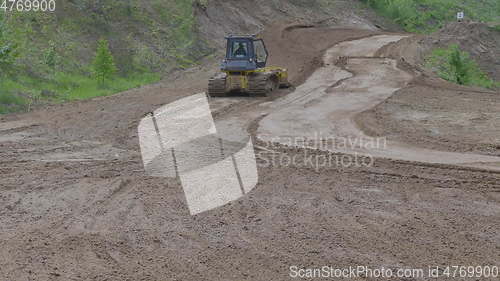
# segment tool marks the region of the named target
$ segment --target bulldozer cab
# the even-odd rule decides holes
[[[227,44],[227,48],[226,57],[222,64],[221,70],[225,71],[250,71],[265,67],[267,63],[268,53],[262,39],[258,39],[254,36],[226,36]]]

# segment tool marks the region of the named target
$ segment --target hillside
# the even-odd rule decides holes
[[[199,64],[202,58],[215,54],[223,48],[222,38],[229,33],[258,33],[264,26],[276,21],[301,21],[374,30],[380,28],[394,31],[404,29],[414,32],[426,32],[436,30],[453,19],[457,10],[465,10],[468,18],[476,20],[493,21],[499,18],[500,2],[493,0],[478,1],[418,0],[377,1],[371,0],[350,1],[322,0],[307,1],[301,0],[275,1],[195,0],[114,1],[110,0],[62,0],[57,2],[56,12],[18,12],[10,11],[0,12],[0,113],[27,111],[37,106],[112,94],[157,81],[175,71],[185,69]],[[93,76],[93,60],[99,38],[107,40],[119,73],[104,85],[98,85]],[[489,66],[482,60],[480,66]],[[484,70],[491,74],[492,70],[488,68]]]
[[[131,0],[127,1],[57,1],[56,12],[8,12],[0,14],[1,30],[0,45],[9,46],[13,49],[9,64],[2,65],[0,88],[2,95],[0,102],[4,104],[11,102],[10,107],[0,107],[0,112],[15,110],[26,107],[26,103],[47,100],[60,101],[84,98],[108,94],[158,80],[161,74],[180,68],[185,68],[195,64],[197,60],[211,52],[202,39],[197,36],[193,11],[192,1],[158,1],[148,2]],[[91,63],[96,49],[97,41],[102,38],[108,41],[119,72],[116,81],[112,81],[105,87],[97,87],[91,77]]]
[[[458,12],[464,12],[465,18],[467,20],[486,22],[500,22],[500,1],[494,0],[483,0],[479,1],[475,0],[361,0],[384,16],[393,20],[397,23],[404,27],[406,31],[413,32],[422,32],[426,33],[438,30],[451,21],[455,21]]]
[[[165,0],[143,1],[136,0],[118,1],[108,0],[96,1],[90,0],[76,1],[57,1],[56,12],[22,12],[8,11],[0,13],[0,47],[10,51],[0,62],[0,113],[28,110],[37,105],[107,95],[157,81],[172,71],[188,68],[198,64],[202,58],[214,53],[216,49],[221,48],[221,39],[228,33],[258,33],[264,25],[277,20],[306,20],[321,18],[330,20],[341,19],[347,24],[375,28],[361,16],[354,14],[353,9],[363,13],[370,13],[367,9],[359,6],[344,8],[345,4],[325,0],[305,1],[257,1],[205,0]],[[92,63],[98,39],[107,39],[119,73],[104,85],[98,85],[92,75]]]

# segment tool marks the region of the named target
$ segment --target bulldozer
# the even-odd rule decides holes
[[[278,88],[285,88],[290,86],[288,79],[288,71],[284,68],[278,67],[266,66],[269,55],[263,39],[259,38],[255,35],[230,35],[225,38],[227,42],[226,55],[221,64],[221,71],[209,80],[208,87],[208,94],[212,97],[220,97],[229,96],[234,93],[242,93],[251,96],[267,96],[272,92]]]

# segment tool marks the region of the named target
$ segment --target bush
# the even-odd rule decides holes
[[[54,42],[50,41],[47,49],[44,54],[44,63],[52,70],[54,70],[57,64],[57,56],[56,47]]]
[[[467,84],[469,80],[469,72],[467,67],[466,66],[465,58],[457,47],[452,52],[449,60],[451,68],[452,68],[452,72],[454,75],[454,79],[458,84],[463,85]]]
[[[14,47],[5,39],[4,32],[5,27],[4,26],[3,22],[3,18],[0,18],[0,71],[3,72],[7,71],[8,66],[11,64],[14,57],[13,52]]]

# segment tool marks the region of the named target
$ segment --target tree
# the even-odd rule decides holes
[[[47,66],[49,66],[50,69],[54,70],[56,66],[57,62],[57,57],[56,59],[57,54],[56,49],[56,44],[52,41],[49,42],[49,46],[46,50],[44,56],[44,61]]]
[[[115,67],[114,59],[109,49],[108,41],[104,39],[100,39],[98,43],[96,54],[93,63],[93,72],[94,76],[100,85],[103,85],[107,79],[109,79],[113,77],[117,70],[116,65]]]
[[[451,65],[454,72],[455,79],[458,84],[463,85],[467,84],[469,77],[468,68],[466,64],[466,60],[461,53],[459,48],[457,46],[453,51],[450,57],[450,65]]]

